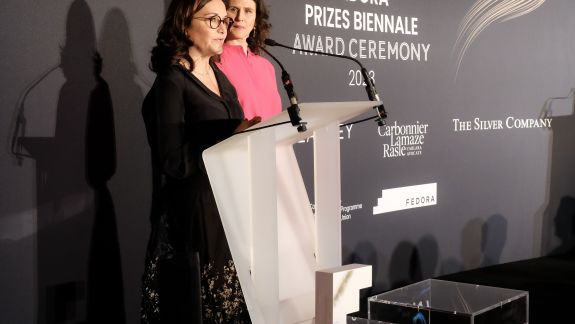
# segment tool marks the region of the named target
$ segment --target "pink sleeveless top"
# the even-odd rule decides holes
[[[234,45],[224,44],[224,49],[221,55],[221,60],[218,66],[224,73],[236,89],[239,101],[244,111],[245,118],[250,119],[256,116],[260,116],[264,121],[281,112],[282,108],[281,98],[278,92],[274,67],[267,59],[253,53],[248,49],[247,56],[244,52],[242,47],[238,45]]]

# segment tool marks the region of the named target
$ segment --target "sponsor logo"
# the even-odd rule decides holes
[[[342,221],[344,221],[351,220],[353,211],[360,210],[364,207],[362,204],[356,204],[354,205],[344,206],[340,206],[341,220]],[[315,204],[310,204],[313,213],[315,214]]]
[[[352,129],[354,125],[352,124],[350,125],[346,125],[344,126],[340,125],[339,133],[339,137],[340,141],[351,139],[351,135]],[[311,141],[313,141],[313,135],[311,136],[301,140],[296,143],[307,143]]]
[[[490,131],[506,129],[531,129],[535,128],[544,129],[552,129],[552,118],[519,118],[511,116],[504,119],[487,120],[479,118],[475,118],[471,120],[464,120],[456,118],[452,118],[453,128],[453,132],[483,131]]]
[[[389,212],[435,205],[437,204],[437,183],[430,183],[428,184],[416,185],[382,190],[381,198],[378,198],[377,206],[373,207],[373,214],[376,215]]]
[[[427,133],[429,128],[429,124],[421,123],[418,121],[413,124],[399,124],[396,120],[392,126],[388,125],[378,128],[379,135],[389,140],[389,142],[383,144],[383,158],[393,158],[413,156],[422,156]]]
[[[363,206],[361,205],[363,204],[356,204],[354,205],[346,206],[342,206],[340,207],[341,215],[341,219],[342,221],[351,220],[352,215],[352,211],[359,210],[361,210]]]

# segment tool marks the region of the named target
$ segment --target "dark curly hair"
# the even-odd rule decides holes
[[[256,4],[256,18],[254,31],[249,36],[253,41],[248,41],[248,45],[251,51],[256,54],[260,54],[262,48],[265,48],[265,39],[269,36],[272,25],[269,22],[269,10],[267,5],[264,0],[253,0]],[[228,9],[229,7],[230,0],[223,0],[223,1]]]
[[[152,50],[150,66],[151,70],[157,73],[161,70],[175,63],[181,59],[186,59],[190,64],[192,70],[193,68],[193,62],[189,55],[189,49],[194,43],[186,36],[186,31],[191,25],[193,15],[204,7],[210,0],[172,0],[169,6],[165,17],[159,29],[156,41],[156,45]]]

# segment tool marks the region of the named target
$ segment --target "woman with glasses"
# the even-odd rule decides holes
[[[250,323],[249,317],[218,211],[201,156],[202,151],[233,134],[259,122],[259,118],[245,119],[234,88],[214,63],[214,57],[221,53],[231,21],[222,0],[173,0],[158,33],[157,44],[152,51],[151,68],[157,75],[153,85],[145,99],[142,110],[152,155],[153,193],[151,220],[151,234],[147,249],[145,270],[143,278],[142,323]]]
[[[219,64],[220,69],[224,72],[236,89],[240,103],[247,118],[259,116],[264,120],[281,112],[281,99],[278,92],[274,67],[268,60],[259,55],[270,30],[271,26],[268,21],[269,15],[268,9],[264,0],[225,0],[229,16],[234,19],[233,24],[229,30]]]

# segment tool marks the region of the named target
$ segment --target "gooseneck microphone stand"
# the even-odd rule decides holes
[[[281,69],[282,73],[281,77],[283,86],[287,93],[290,102],[290,106],[287,109],[290,120],[292,126],[297,127],[298,132],[303,132],[307,130],[306,123],[301,119],[300,114],[300,109],[298,105],[298,100],[294,90],[293,83],[289,74],[285,69],[282,63],[274,56],[270,53],[265,48],[261,47],[261,49],[277,63]],[[253,39],[248,37],[248,44],[251,45],[253,44]]]
[[[300,51],[308,53],[315,54],[323,55],[341,58],[351,60],[358,64],[360,67],[362,76],[365,81],[366,85],[365,89],[368,95],[369,100],[374,101],[380,101],[380,98],[375,86],[374,81],[368,74],[366,68],[362,65],[360,61],[354,58],[349,56],[327,53],[316,51],[304,49],[300,49],[285,45],[277,42],[271,39],[266,39],[265,44],[269,46],[277,46],[296,51]],[[385,126],[385,121],[384,121],[387,117],[387,113],[383,104],[374,107],[377,111],[377,116],[376,121],[379,126]]]

